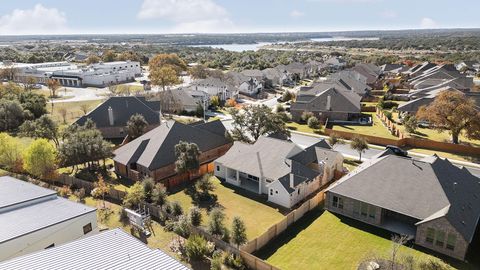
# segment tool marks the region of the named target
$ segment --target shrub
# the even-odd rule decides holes
[[[123,200],[123,203],[125,207],[130,208],[136,207],[145,200],[145,196],[142,184],[138,182],[137,181],[130,189],[130,190],[126,195]]]
[[[284,112],[285,110],[284,106],[281,104],[277,104],[276,107],[276,111],[277,113]]]
[[[389,111],[384,110],[383,113],[391,122],[392,119],[392,113]]]
[[[197,207],[191,207],[189,213],[189,218],[190,224],[194,226],[198,226],[201,224],[202,218],[202,214],[199,208]]]
[[[312,112],[304,111],[301,116],[301,121],[305,123],[310,117],[314,116]]]
[[[66,185],[65,185],[62,187],[58,188],[58,193],[61,197],[65,197],[65,198],[69,196],[72,193],[70,187]]]
[[[152,202],[159,206],[162,206],[167,203],[167,192],[166,188],[161,184],[160,183],[156,184],[154,189],[153,189],[151,198]]]
[[[283,122],[290,122],[291,120],[291,114],[290,114],[286,112],[282,111],[282,112],[277,113],[280,117]]]
[[[77,197],[78,201],[83,202],[85,198],[86,194],[86,192],[84,188],[79,188],[81,189],[77,189],[74,193],[75,196]]]
[[[191,232],[190,230],[188,217],[184,215],[181,215],[178,220],[175,224],[173,231],[177,234],[185,238],[189,237],[189,236]]]
[[[240,256],[236,256],[235,254],[229,252],[225,254],[224,260],[224,264],[229,267],[235,269],[245,269],[245,268],[243,260]]]
[[[144,193],[145,200],[149,202],[153,201],[152,200],[152,197],[153,191],[155,187],[155,183],[153,179],[150,177],[146,177],[142,182],[143,189]]]
[[[307,123],[309,128],[314,129],[319,129],[320,127],[320,122],[315,116],[311,116],[310,119],[309,117]]]
[[[235,107],[237,104],[235,100],[233,99],[228,99],[225,104],[225,107]]]
[[[214,184],[211,180],[211,174],[205,174],[201,179],[196,182],[195,187],[200,193],[200,199],[205,200],[209,199],[211,198],[211,194],[209,192],[214,190],[215,189],[215,185]]]
[[[190,261],[195,261],[204,259],[208,254],[209,252],[208,242],[201,236],[197,235],[191,235],[188,239],[185,244],[185,255],[188,259]]]
[[[282,101],[285,102],[289,101],[293,99],[294,99],[294,95],[293,93],[289,91],[285,91],[282,95]]]
[[[178,201],[175,201],[170,204],[171,208],[171,214],[176,217],[178,217],[182,215],[183,214],[183,210],[182,207]]]
[[[213,253],[212,259],[210,265],[210,270],[221,270],[222,268],[223,263],[224,259],[223,256],[223,252],[219,250]]]

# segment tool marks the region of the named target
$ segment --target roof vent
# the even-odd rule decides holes
[[[458,183],[456,182],[454,182],[453,185],[453,191],[456,192],[456,188]]]

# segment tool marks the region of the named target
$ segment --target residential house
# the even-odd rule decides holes
[[[193,81],[190,86],[191,90],[202,91],[208,94],[209,99],[213,96],[219,96],[220,101],[224,102],[228,99],[237,99],[239,90],[233,85],[218,78],[209,77],[209,78]]]
[[[294,121],[299,121],[303,112],[311,112],[319,119],[323,121],[329,120],[330,121],[350,121],[358,119],[361,115],[361,97],[355,92],[347,90],[333,82],[321,82],[312,87],[302,87],[297,94],[296,100],[291,106],[291,113]]]
[[[269,201],[286,208],[292,207],[333,179],[335,171],[342,171],[343,156],[337,152],[332,150],[328,144],[323,140],[305,149],[301,148],[293,142],[270,137],[261,136],[253,145],[240,142],[236,142],[226,154],[215,161],[215,175],[229,183],[259,194],[267,194]]]
[[[188,270],[188,268],[178,261],[162,251],[158,249],[152,249],[147,246],[138,239],[119,228],[106,231],[58,246],[50,248],[31,254],[0,262],[0,269],[22,269],[26,270],[33,269],[55,269],[59,270],[82,269],[155,269]]]
[[[367,78],[361,74],[354,70],[344,70],[332,74],[327,78],[330,80],[336,82],[337,85],[344,88],[346,90],[351,91],[356,93],[363,98],[369,95],[372,88],[367,84]]]
[[[196,111],[199,105],[204,107],[204,103],[194,97],[189,89],[190,88],[179,88],[175,89],[168,89],[164,91],[159,92],[148,101],[159,103],[162,113],[174,113],[179,114],[182,112],[192,112]]]
[[[0,177],[0,261],[6,260],[33,252],[60,245],[67,242],[98,232],[97,224],[96,209],[58,196],[56,191],[40,187],[24,181],[7,176]]]
[[[331,57],[324,62],[330,69],[335,70],[340,70],[346,67],[347,63],[343,58],[339,57]]]
[[[371,86],[374,86],[382,74],[382,72],[381,68],[373,64],[367,63],[360,63],[351,69],[355,71],[356,71],[365,77],[366,77],[366,83]]]
[[[413,115],[415,115],[422,106],[427,106],[431,104],[434,100],[438,94],[439,94],[443,91],[458,91],[462,93],[468,97],[474,100],[477,107],[480,111],[480,93],[476,92],[467,92],[465,93],[456,89],[450,88],[441,88],[427,93],[417,98],[411,100],[400,105],[397,110],[402,113],[407,113]]]
[[[269,68],[262,70],[262,72],[265,78],[264,85],[265,88],[273,88],[276,86],[290,85],[294,83],[293,82],[290,77],[288,73],[284,70],[278,69],[280,68],[274,67],[276,68]]]
[[[344,177],[329,187],[326,193],[325,208],[330,211],[351,218],[400,234],[412,237],[417,245],[458,259],[464,260],[478,226],[480,215],[480,179],[471,174],[466,168],[454,165],[447,160],[434,155],[420,160],[392,155],[386,155],[369,161]]]
[[[438,86],[449,86],[459,90],[465,91],[469,91],[473,86],[473,78],[460,73],[461,72],[457,71],[453,65],[438,65],[419,73],[413,78],[409,79],[409,82],[413,89],[420,90],[426,88]]]
[[[199,159],[201,165],[208,164],[225,153],[231,147],[231,142],[225,136],[226,130],[220,120],[209,122],[200,121],[189,125],[174,121],[169,121],[160,125],[156,128],[123,146],[114,151],[115,172],[120,176],[128,178],[137,181],[145,177],[150,177],[157,181],[161,181],[169,177],[176,175],[175,166],[175,162],[177,159],[175,152],[175,146],[181,141],[197,144],[201,153]],[[166,187],[170,184],[165,183]]]
[[[101,132],[104,138],[109,139],[123,139],[127,134],[127,123],[132,115],[138,114],[142,115],[148,124],[147,131],[159,125],[160,121],[160,102],[148,101],[145,97],[125,96],[120,97],[111,97],[91,111],[77,120],[74,124],[84,125],[87,120],[90,119],[96,124],[96,126]]]
[[[239,89],[239,93],[250,96],[254,96],[263,90],[263,85],[264,77],[262,72],[260,70],[260,76],[256,76],[259,74],[251,73],[247,73],[244,71],[241,73],[232,71],[226,74],[227,80]],[[250,76],[244,74],[249,74],[253,76]]]

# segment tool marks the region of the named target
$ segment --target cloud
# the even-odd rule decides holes
[[[0,34],[5,35],[39,34],[64,34],[68,31],[67,24],[67,20],[64,12],[62,12],[55,8],[47,8],[40,4],[36,4],[32,9],[15,9],[9,14],[4,15],[0,17]]]
[[[432,28],[437,28],[438,26],[437,22],[430,18],[426,17],[424,18],[422,18],[420,23],[420,27],[423,28],[431,29]]]
[[[171,30],[174,32],[182,32],[186,33],[201,32],[219,32],[231,30],[233,26],[228,13],[224,8],[216,3],[212,0],[144,0],[137,16],[138,18],[143,20],[152,19],[161,19],[169,21],[176,25]]]
[[[380,15],[383,18],[390,19],[397,18],[397,16],[398,16],[396,12],[391,10],[385,10],[381,12]]]
[[[289,15],[292,18],[297,18],[305,16],[305,13],[298,10],[292,10]]]

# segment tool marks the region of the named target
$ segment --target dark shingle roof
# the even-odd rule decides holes
[[[197,144],[201,152],[207,151],[229,143],[225,135],[225,128],[222,123],[218,120],[209,123],[192,125],[186,125],[179,122],[171,121],[165,123],[127,144],[119,148],[114,152],[115,156],[114,160],[122,164],[127,164],[136,163],[152,170],[160,168],[173,163],[176,159],[174,147],[181,141],[184,141]]]
[[[363,166],[343,178],[328,189],[331,192],[371,204],[418,219],[426,221],[445,216],[448,220],[465,239],[470,242],[475,232],[480,215],[480,180],[464,168],[460,168],[443,159],[433,156],[422,161],[392,155],[388,155],[375,160],[368,166]]]
[[[110,127],[108,108],[111,107],[113,111],[114,121],[114,126],[125,126],[132,115],[137,114],[141,114],[150,125],[159,124],[160,119],[158,109],[159,104],[155,104],[156,102],[152,102],[146,101],[145,97],[140,97],[129,96],[125,97],[111,97],[87,114],[78,119],[75,123],[79,125],[82,125],[89,119],[93,120],[97,127]]]

